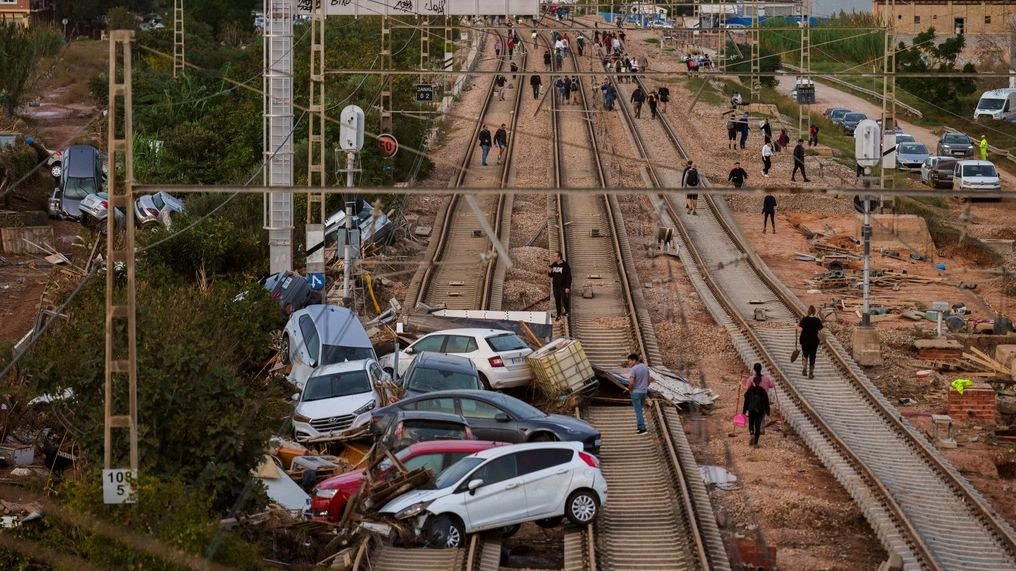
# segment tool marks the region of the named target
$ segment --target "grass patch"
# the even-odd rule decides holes
[[[702,84],[707,84],[711,81],[707,78],[701,77],[685,78],[685,87],[691,91],[693,98],[697,94],[699,94],[698,101],[706,104],[715,105],[723,105],[728,100],[721,94],[717,93],[717,91],[709,85],[705,85],[704,89]],[[699,93],[701,88],[701,95]]]
[[[659,38],[651,37],[650,38],[644,39],[643,42],[645,44],[657,46],[659,46],[661,42]]]
[[[56,56],[43,59],[38,67],[40,73],[35,79],[30,91],[34,93],[59,93],[56,103],[67,104],[78,104],[92,100],[87,80],[100,74],[108,72],[108,42],[96,40],[78,40],[70,43]]]

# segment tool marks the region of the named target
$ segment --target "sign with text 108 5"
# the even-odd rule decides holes
[[[104,469],[102,474],[103,484],[103,500],[104,504],[113,504],[136,503],[136,498],[135,483],[137,478],[137,474],[135,470],[127,469]]]
[[[426,101],[433,101],[434,97],[434,86],[431,84],[416,84],[416,100],[421,102]]]

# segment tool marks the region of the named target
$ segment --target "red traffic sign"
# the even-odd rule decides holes
[[[386,133],[378,136],[377,141],[378,147],[386,157],[393,157],[397,152],[399,148],[399,144],[396,138],[391,134]]]

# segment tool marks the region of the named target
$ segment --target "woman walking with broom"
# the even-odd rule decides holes
[[[816,309],[812,304],[808,309],[806,316],[801,319],[798,325],[799,335],[799,339],[803,355],[802,366],[802,375],[807,375],[809,379],[814,379],[814,369],[818,346],[819,347],[821,331],[824,327],[822,321],[816,315]]]

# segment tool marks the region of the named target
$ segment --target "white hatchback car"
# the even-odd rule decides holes
[[[577,525],[589,525],[594,521],[607,498],[607,485],[596,457],[584,451],[580,442],[539,442],[496,447],[466,457],[445,469],[429,488],[421,488],[395,498],[379,512],[410,524],[419,538],[435,547],[458,547],[464,544],[466,534],[493,529],[506,528],[533,521],[544,527],[556,526],[565,517]]]
[[[457,355],[470,359],[475,364],[481,380],[488,389],[499,389],[527,385],[533,378],[525,357],[534,351],[511,331],[494,329],[472,328],[464,328],[438,331],[424,336],[399,352],[398,359],[398,371],[395,375],[395,353],[383,356],[380,361],[382,367],[397,377],[401,377],[419,353],[426,351]]]
[[[381,402],[375,386],[389,379],[375,360],[368,359],[338,363],[317,368],[307,380],[302,392],[293,396],[296,401],[293,417],[295,439],[300,442],[336,436],[349,429],[357,416],[375,408]]]
[[[293,313],[286,325],[280,348],[280,359],[284,365],[292,365],[288,380],[302,390],[311,374],[319,367],[349,361],[373,360],[377,358],[369,337],[359,319],[350,309],[333,305],[313,304]]]

